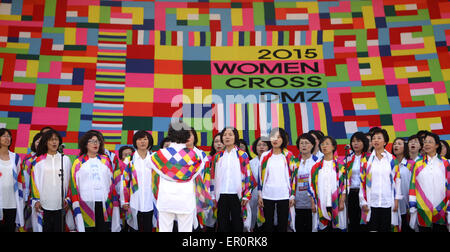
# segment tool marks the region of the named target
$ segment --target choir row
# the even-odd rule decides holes
[[[94,130],[89,131],[79,139],[80,154],[73,163],[62,151],[62,138],[58,132],[47,126],[34,137],[31,147],[32,152],[23,159],[8,149],[12,142],[11,131],[0,128],[0,231],[72,231],[85,232],[152,231],[169,232],[175,229],[182,232],[195,230],[229,232],[255,231],[274,232],[349,231],[353,232],[370,231],[448,231],[450,216],[449,206],[450,182],[449,145],[432,132],[421,131],[407,139],[397,138],[393,141],[392,152],[385,150],[390,138],[385,129],[374,127],[367,133],[357,132],[352,135],[344,159],[339,159],[336,154],[337,144],[334,138],[314,130],[301,135],[296,142],[300,155],[296,156],[287,149],[288,135],[283,128],[274,128],[269,136],[256,139],[251,148],[257,156],[252,159],[246,143],[235,128],[227,127],[214,137],[209,155],[197,148],[196,131],[181,122],[169,124],[168,136],[160,144],[159,150],[152,152],[153,138],[147,131],[137,131],[133,137],[133,146],[122,146],[117,153],[105,150],[103,134]]]

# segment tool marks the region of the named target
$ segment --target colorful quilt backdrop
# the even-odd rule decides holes
[[[33,136],[44,126],[50,126],[61,132],[69,154],[76,155],[78,138],[90,129],[100,130],[106,137],[106,148],[113,150],[124,144],[131,144],[134,130],[149,130],[157,143],[165,136],[171,118],[181,117],[197,129],[200,147],[210,145],[213,135],[228,125],[235,126],[248,143],[278,126],[286,129],[293,144],[301,133],[315,128],[338,139],[339,144],[347,144],[350,136],[357,131],[365,131],[374,126],[383,126],[392,138],[409,136],[421,129],[430,130],[450,140],[450,2],[443,0],[308,1],[232,0],[165,1],[41,0],[0,0],[0,126],[12,129],[14,137],[13,150],[21,154],[27,153]]]

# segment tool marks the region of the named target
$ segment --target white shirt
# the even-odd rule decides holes
[[[361,159],[361,155],[356,156],[355,154],[354,164],[353,162],[352,171],[351,183],[350,188],[355,188],[359,189],[360,187],[360,175]]]
[[[5,160],[0,160],[0,209],[15,209],[17,205],[16,202],[14,190],[13,164],[13,160],[3,161]]]
[[[79,186],[80,196],[84,201],[95,202],[104,202],[107,200],[110,189],[111,182],[112,178],[112,174],[109,168],[104,164],[96,157],[90,159],[84,163],[77,174],[78,188]]]
[[[151,156],[148,151],[146,156],[143,160],[136,150],[133,156],[133,163],[136,171],[138,184],[138,189],[136,193],[131,195],[130,206],[137,210],[141,212],[149,212],[153,210],[153,204],[152,181],[152,172],[150,164],[151,162]]]
[[[372,182],[370,202],[370,206],[373,207],[384,208],[388,208],[392,207],[392,193],[390,177],[391,173],[391,167],[388,159],[385,153],[383,151],[381,160],[377,159],[376,154],[373,159],[371,170],[372,176]]]
[[[226,149],[223,155],[220,159],[216,168],[215,184],[216,196],[217,199],[220,194],[238,194],[238,197],[242,190],[242,181],[240,167],[240,163],[238,158],[236,149],[233,148],[229,153]]]
[[[420,185],[424,193],[433,206],[434,207],[438,206],[446,196],[446,189],[445,185],[446,181],[446,171],[442,161],[436,155],[431,158],[428,155],[428,163],[418,175],[416,179]]]
[[[334,169],[333,168],[333,160],[328,161],[324,160],[322,169],[319,171],[318,178],[318,197],[320,198],[322,202],[326,203],[326,207],[332,207],[332,193],[336,190],[337,186],[336,177],[336,173]]]
[[[61,155],[62,154],[58,153],[54,155],[47,154],[46,159],[41,161],[36,165],[35,170],[35,176],[40,178],[42,182],[39,183],[40,187],[39,189],[40,197],[40,202],[42,206],[45,210],[58,210],[62,208],[61,199],[61,180],[60,176],[61,162]],[[69,172],[71,165],[70,159],[66,156],[64,156],[64,177],[65,179],[64,196],[66,192],[68,184],[68,180],[70,176]],[[39,172],[40,176],[37,176],[38,170],[40,170]]]
[[[272,154],[272,155],[267,162],[266,173],[262,195],[263,199],[274,200],[284,200],[289,199],[289,187],[290,189],[288,172],[287,168],[286,159],[283,154]]]
[[[178,214],[191,214],[195,210],[196,206],[195,186],[194,182],[195,174],[192,180],[186,182],[180,183],[167,179],[162,176],[159,183],[158,194],[157,206],[158,211],[164,212],[168,212]],[[177,152],[186,147],[186,145],[184,144],[171,143],[169,147],[174,148]],[[204,162],[202,162],[201,166],[196,175],[200,174],[204,167]],[[152,161],[150,165],[155,171],[157,170]]]
[[[407,162],[406,158],[402,158],[404,159],[399,163],[400,174],[401,180],[401,189],[402,195],[407,195],[409,194],[409,190],[411,177],[411,172],[408,168],[407,166]],[[407,213],[407,209],[409,208],[409,201],[408,197],[404,197],[403,199],[399,201],[399,206],[400,212],[402,215]]]

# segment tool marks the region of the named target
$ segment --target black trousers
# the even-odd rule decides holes
[[[289,200],[271,200],[263,199],[264,207],[263,209],[264,213],[265,221],[263,229],[264,232],[287,232],[289,212]],[[274,221],[275,205],[277,209],[277,213],[278,223],[276,230],[275,231],[274,225]]]
[[[431,227],[423,227],[419,226],[419,232],[447,232],[450,230],[448,230],[446,225],[441,225],[433,223]]]
[[[408,214],[405,214],[401,215],[402,224],[400,225],[402,225],[401,232],[413,232],[415,231],[411,229],[409,225],[409,221]]]
[[[371,214],[369,224],[369,231],[386,232],[390,232],[392,231],[391,222],[391,208],[379,208],[371,207]]]
[[[348,231],[351,232],[362,232],[360,223],[361,219],[361,209],[359,205],[359,189],[350,189],[350,191],[348,197],[348,212],[349,218]]]
[[[218,232],[243,232],[243,223],[241,209],[241,203],[239,199],[237,194],[221,194],[218,202],[217,203],[217,218]]]
[[[153,224],[153,211],[149,211],[151,212],[138,212],[137,217],[138,221],[138,225],[139,231],[144,232],[152,232]]]
[[[296,209],[295,212],[296,210],[295,224],[296,232],[312,232],[312,210],[310,209]]]
[[[15,220],[16,218],[16,209],[3,209],[3,221],[0,222],[0,232],[15,232],[16,226]]]
[[[103,207],[103,203],[101,202],[95,202],[95,227],[85,229],[86,232],[111,232],[111,222],[105,222],[104,220]]]
[[[60,210],[45,210],[44,208],[43,219],[43,232],[61,232],[63,231],[62,224],[62,211]]]

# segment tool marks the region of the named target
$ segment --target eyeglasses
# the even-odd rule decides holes
[[[87,143],[90,143],[94,145],[96,145],[100,143],[98,140],[94,140],[92,139],[87,141],[89,142]]]
[[[429,141],[425,140],[424,139],[423,144],[435,144],[435,141]]]

